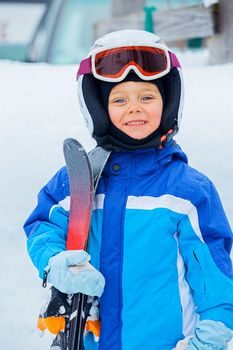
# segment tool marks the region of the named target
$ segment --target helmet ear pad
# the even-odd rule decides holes
[[[171,129],[176,130],[178,127],[178,122],[179,110],[181,102],[181,79],[180,74],[177,68],[173,68],[169,73],[162,78],[165,88],[165,101],[166,101],[163,112],[163,115],[160,126],[161,134],[163,135],[167,133]]]
[[[82,87],[83,93],[83,97],[89,113],[93,121],[94,127],[93,136],[96,140],[100,137],[101,138],[105,136],[109,133],[109,125],[110,127],[109,118],[107,112],[103,106],[101,102],[102,100],[100,95],[100,91],[99,82],[92,74],[86,74],[83,76]]]

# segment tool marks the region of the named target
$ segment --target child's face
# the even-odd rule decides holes
[[[163,105],[162,97],[156,85],[148,82],[132,82],[130,81],[117,84],[111,91],[109,98],[108,109],[110,119],[113,125],[129,136],[135,139],[142,139],[147,137],[159,127],[161,120]]]

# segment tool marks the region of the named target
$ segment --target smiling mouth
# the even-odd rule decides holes
[[[147,121],[141,120],[135,120],[127,122],[124,124],[127,126],[141,126],[147,124]]]

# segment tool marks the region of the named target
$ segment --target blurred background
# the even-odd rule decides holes
[[[68,137],[76,137],[88,151],[95,146],[83,122],[77,99],[76,74],[80,61],[85,55],[96,38],[110,31],[129,28],[134,29],[143,29],[158,34],[176,53],[183,67],[185,88],[184,115],[180,131],[176,139],[188,155],[190,165],[207,174],[215,183],[231,225],[233,221],[233,149],[232,144],[233,120],[233,0],[50,0],[46,1],[0,1],[0,158],[1,162],[0,181],[0,277],[0,306],[1,314],[0,343],[2,348],[13,350],[26,349],[42,350],[48,349],[52,338],[47,334],[39,339],[36,330],[37,316],[47,292],[42,288],[40,279],[27,254],[25,235],[22,228],[24,222],[36,204],[36,193],[64,163],[62,151],[63,140]],[[233,350],[233,343],[228,349]]]
[[[232,43],[232,1],[224,0],[167,0],[48,0],[9,1],[0,1],[0,59],[9,59],[27,62],[46,62],[54,64],[77,64],[96,38],[110,31],[127,28],[144,29],[157,33],[170,45],[183,49],[188,48],[198,49],[207,47],[212,53],[215,49],[215,57],[210,59],[211,63],[232,61],[232,49],[226,47],[227,43]]]

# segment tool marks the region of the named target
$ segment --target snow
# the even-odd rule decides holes
[[[0,274],[1,278],[0,297],[0,304],[2,324],[0,330],[1,348],[14,350],[25,349],[43,350],[47,348],[51,338],[48,334],[40,340],[36,333],[36,319],[43,300],[46,294],[42,287],[36,271],[27,257],[25,236],[22,227],[23,223],[36,203],[36,194],[40,188],[64,163],[62,152],[62,142],[66,137],[77,137],[89,151],[95,144],[87,132],[78,109],[75,76],[77,66],[52,66],[44,64],[30,64],[2,61],[0,67],[1,144],[0,148],[1,170],[1,209],[0,213],[1,243],[1,255]],[[232,182],[233,154],[232,148],[233,104],[232,94],[233,88],[233,64],[207,66],[205,55],[196,56],[189,52],[181,55],[181,61],[184,65],[184,78],[186,89],[184,116],[180,133],[177,139],[189,156],[190,164],[207,174],[216,184],[231,224],[233,220],[232,204],[233,200]]]

